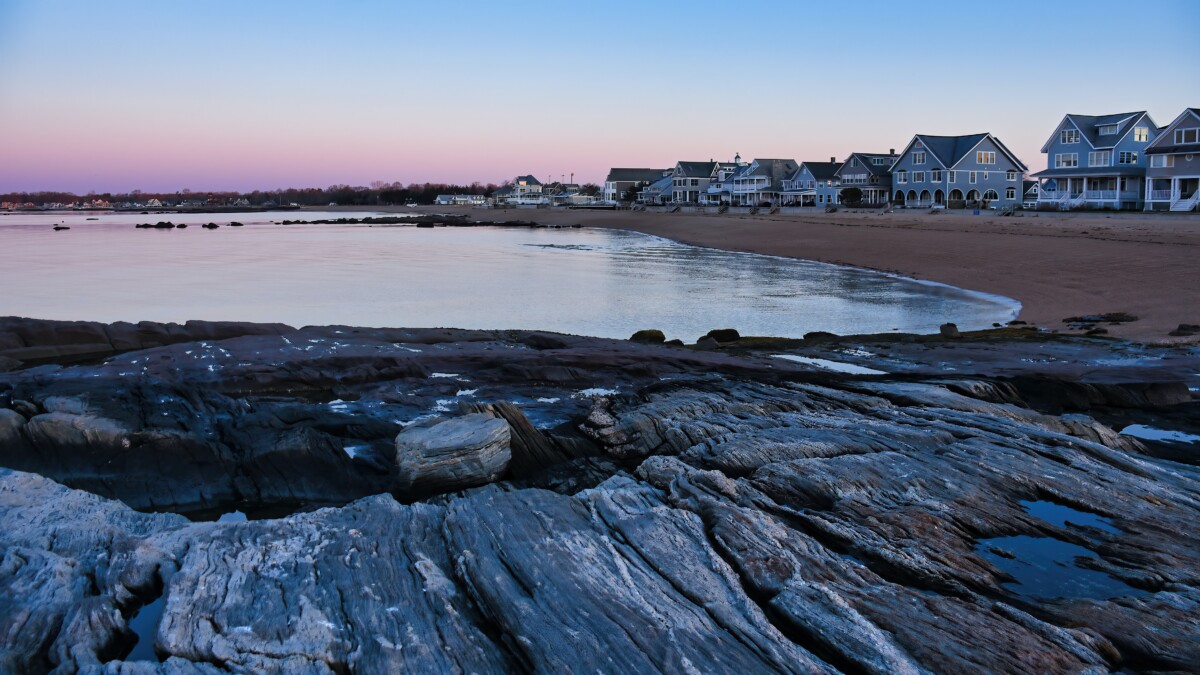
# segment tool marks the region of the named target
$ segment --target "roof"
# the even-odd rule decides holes
[[[527,185],[532,186],[542,184],[532,175],[526,175],[522,176],[519,176],[514,179],[514,182],[519,183],[523,182]]]
[[[738,173],[738,177],[751,175],[758,176],[769,176],[775,181],[783,180],[795,172],[798,166],[794,159],[761,159],[757,158],[743,171]]]
[[[1023,180],[1023,193],[1027,194],[1033,189],[1038,186],[1038,181],[1030,180]]]
[[[861,166],[866,169],[869,174],[879,176],[888,173],[898,156],[893,154],[874,153],[852,152],[850,158],[857,157],[860,161]],[[848,166],[849,162],[849,157],[846,162],[840,163],[835,170],[835,173]],[[876,164],[871,160],[877,158],[882,158],[888,160],[885,164]],[[857,166],[848,168],[859,168]]]
[[[717,163],[713,161],[679,161],[676,166],[682,177],[686,177],[707,178],[711,176]]]
[[[843,164],[839,162],[803,162],[800,168],[807,168],[816,180],[828,180],[834,178],[837,171]]]
[[[1146,172],[1145,167],[1130,165],[1122,166],[1097,167],[1051,168],[1032,174],[1036,177],[1049,178],[1088,175],[1113,176],[1119,175],[1128,176],[1143,176]]]
[[[654,182],[662,178],[667,169],[635,168],[611,168],[605,182]]]
[[[1162,154],[1188,152],[1197,152],[1198,146],[1194,144],[1178,145],[1174,144],[1173,133],[1168,133],[1180,125],[1182,121],[1190,115],[1200,119],[1200,108],[1186,108],[1179,116],[1165,127],[1161,129],[1158,137],[1146,147],[1145,152],[1149,154]]]
[[[1027,171],[1027,166],[1016,157],[997,137],[987,132],[956,136],[939,136],[923,134],[917,134],[900,155],[903,156],[916,141],[920,140],[928,151],[932,153],[943,165],[947,169],[952,169],[983,141],[989,139],[1013,162],[1016,167],[1022,171]]]
[[[644,191],[649,191],[662,192],[672,187],[672,176],[666,176],[646,187]]]
[[[1043,147],[1041,151],[1046,152],[1065,122],[1069,121],[1078,129],[1089,145],[1097,149],[1104,149],[1114,147],[1127,131],[1133,122],[1145,115],[1147,111],[1135,111],[1131,112],[1100,115],[1067,114]],[[1103,136],[1099,135],[1099,127],[1118,125],[1117,134]]]

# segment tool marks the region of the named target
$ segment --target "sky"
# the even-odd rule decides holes
[[[1065,113],[1103,114],[1146,109],[1164,127],[1187,106],[1200,106],[1200,0],[878,1],[789,1],[429,2],[290,2],[0,0],[0,192],[45,190],[90,191],[248,190],[384,182],[502,182],[518,174],[601,182],[610,166],[669,167],[679,160],[784,157],[805,161],[902,148],[914,134],[994,133],[1035,171],[1046,166],[1040,148]]]

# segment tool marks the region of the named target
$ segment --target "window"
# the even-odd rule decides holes
[[[1174,160],[1176,158],[1172,155],[1152,155],[1150,158],[1150,166],[1154,168],[1169,168],[1174,167],[1175,164]]]
[[[1006,180],[1011,181],[1017,180],[1017,172],[1014,170],[1010,170],[1006,172]]]
[[[926,153],[923,151],[914,151],[912,154],[912,161],[914,165],[924,165],[926,158]]]
[[[1118,160],[1118,164],[1137,164],[1138,160],[1138,152],[1123,151],[1119,153]]]
[[[989,173],[988,171],[984,171],[982,177],[985,182],[989,180]]]
[[[983,165],[990,165],[995,164],[995,152],[991,151],[977,151],[977,163]]]
[[[1104,150],[1106,151],[1097,151],[1089,153],[1088,166],[1094,167],[1111,166],[1111,151]]]
[[[1016,196],[1016,189],[1013,187],[1006,188],[1005,198],[1008,200],[1015,200]]]
[[[850,167],[854,167],[858,166],[856,158],[852,157],[851,156],[849,163]]]
[[[995,190],[989,189],[983,195],[983,199],[986,201],[994,201],[998,200],[998,194]]]
[[[969,174],[969,184],[975,184],[977,181],[977,173],[974,171],[970,171]]]
[[[912,175],[912,180],[914,183],[923,182],[925,181],[925,172],[922,171],[918,172],[914,172]]]
[[[1060,135],[1060,141],[1064,144],[1071,144],[1079,142],[1079,131],[1076,129],[1063,129]]]
[[[1061,153],[1055,155],[1055,168],[1073,168],[1078,167],[1078,153]]]
[[[1174,132],[1174,144],[1192,144],[1200,142],[1200,128],[1189,128],[1185,129],[1176,129]]]
[[[936,183],[942,181],[941,169],[935,169],[931,171],[931,181]]]
[[[891,163],[890,159],[886,157],[877,157],[872,159],[872,163],[875,165],[880,166],[892,164]]]
[[[897,183],[903,184],[907,183],[907,171],[902,170],[897,173]]]
[[[698,186],[699,184],[699,179],[693,178],[694,179],[690,179],[690,185],[694,187]]]
[[[956,180],[956,171],[952,170],[948,171],[948,182],[952,183],[957,181]]]
[[[1137,142],[1148,142],[1148,128],[1144,127],[1136,127],[1134,130],[1134,140]]]
[[[1118,127],[1117,125],[1104,125],[1099,127],[1099,135],[1103,136],[1110,135],[1114,135],[1117,133]]]

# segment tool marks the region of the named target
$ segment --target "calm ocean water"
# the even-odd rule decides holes
[[[194,319],[406,327],[522,328],[622,338],[641,328],[662,328],[669,336],[691,341],[715,327],[733,327],[748,335],[799,336],[818,329],[842,334],[893,331],[932,332],[949,320],[968,330],[1013,319],[1019,306],[1009,299],[828,264],[698,248],[635,233],[586,229],[434,228],[352,225],[273,225],[284,218],[360,217],[371,213],[282,213],[170,215],[104,214],[0,214],[0,314],[52,319],[184,321]],[[159,220],[191,223],[187,230],[135,230],[134,224]],[[205,230],[196,224],[242,221],[246,227]],[[51,231],[62,220],[71,230]]]

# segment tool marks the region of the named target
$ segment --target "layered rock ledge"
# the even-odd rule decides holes
[[[1196,372],[1197,353],[1081,339],[1023,342],[1014,337],[895,345],[754,343],[706,351],[530,332],[326,328],[175,344],[125,353],[95,365],[43,366],[0,374],[0,466],[0,646],[0,671],[117,673],[579,671],[626,672],[1089,672],[1192,669],[1200,660],[1200,481],[1185,441],[1174,459],[1105,423],[1195,421],[1196,404],[1180,372]],[[841,375],[773,355],[851,358],[869,348],[892,374]],[[252,519],[204,521],[237,509]],[[1031,357],[1057,354],[1054,369]],[[292,515],[257,519],[281,508]]]

